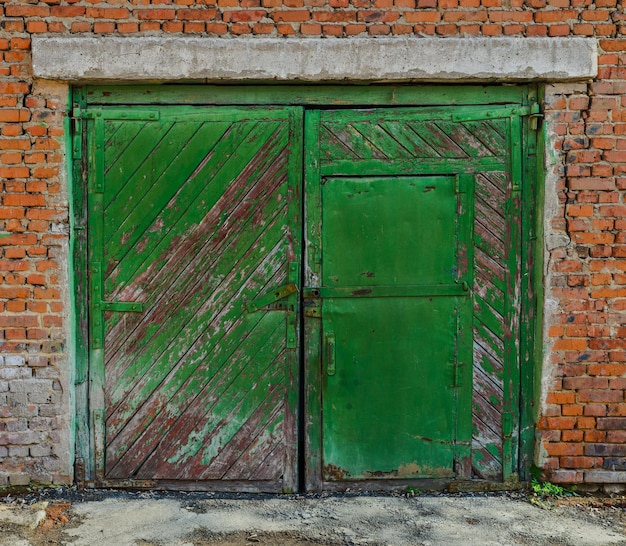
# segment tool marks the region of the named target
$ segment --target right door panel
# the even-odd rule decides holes
[[[521,204],[521,147],[523,106],[457,107],[308,111],[305,124],[306,176],[305,195],[306,252],[304,278],[308,460],[307,483],[333,487],[355,480],[433,478],[507,480],[515,472],[519,387],[520,240]]]

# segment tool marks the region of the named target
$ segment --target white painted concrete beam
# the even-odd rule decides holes
[[[203,81],[207,82],[268,81],[336,82],[347,81],[412,82],[469,82],[572,81],[593,78],[597,72],[597,48],[595,39],[579,38],[531,38],[515,37],[465,38],[431,38],[409,37],[386,38],[306,39],[178,37],[151,37],[33,36],[32,43],[34,76],[38,78],[67,81],[97,82],[108,81]]]

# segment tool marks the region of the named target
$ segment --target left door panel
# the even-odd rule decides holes
[[[131,110],[91,109],[82,114],[87,118],[90,353],[90,409],[96,479],[102,483],[172,483],[174,487],[205,483],[209,487],[275,491],[296,489],[298,345],[297,291],[278,287],[297,286],[300,245],[301,110],[297,108],[163,107],[143,110],[135,107]]]

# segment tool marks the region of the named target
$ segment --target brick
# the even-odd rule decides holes
[[[570,469],[584,469],[602,467],[602,458],[598,457],[560,457],[560,464],[561,468]]]
[[[608,457],[604,459],[604,460],[602,465],[604,469],[608,470],[617,471],[622,471],[626,470],[626,458],[622,457]]]
[[[36,194],[8,194],[4,196],[4,205],[8,207],[21,207],[42,206],[46,206],[46,201],[45,196]],[[28,177],[28,173],[24,176]],[[13,173],[16,174],[23,174],[21,173]],[[1,172],[0,176],[2,176]]]
[[[576,394],[574,393],[558,392],[560,393],[549,393],[545,403],[552,404],[570,404],[574,403],[576,398]]]
[[[577,339],[561,339],[554,342],[553,349],[556,350],[583,350],[587,347],[587,343],[585,340]]]
[[[311,20],[311,13],[307,10],[291,10],[289,11],[283,10],[279,11],[276,11],[270,14],[271,18],[278,22],[305,22]]]
[[[86,8],[82,6],[52,6],[50,9],[50,13],[53,17],[68,18],[79,17],[85,15]]]
[[[46,22],[40,21],[27,21],[27,28],[28,32],[33,34],[40,33],[46,33],[48,30],[48,26]]]
[[[50,8],[47,6],[38,5],[40,6],[32,5],[8,5],[5,9],[5,13],[7,17],[46,17],[50,15]]]
[[[215,19],[217,13],[217,9],[206,8],[201,9],[183,9],[177,10],[177,18],[181,20],[197,20],[206,21]]]
[[[597,428],[600,430],[626,430],[626,417],[608,417],[604,418],[597,418]]]
[[[15,327],[25,327],[38,326],[39,320],[37,316],[29,315],[21,315],[16,316],[10,315],[0,315],[0,328]]]
[[[599,43],[600,47],[605,51],[626,51],[626,39],[612,39],[610,40],[600,40]]]
[[[47,356],[39,355],[32,355],[28,357],[28,366],[31,367],[43,367],[47,366],[49,362],[49,358]]]
[[[584,430],[565,430],[562,431],[560,440],[564,442],[582,442],[584,438]]]
[[[8,481],[11,486],[25,486],[30,484],[30,476],[26,473],[9,473],[8,477]]]
[[[534,18],[535,22],[542,23],[550,23],[559,22],[576,19],[579,14],[574,10],[561,9],[555,10],[539,11],[535,13]]]
[[[584,406],[579,404],[567,404],[562,406],[561,411],[563,416],[578,416],[583,415]]]
[[[563,388],[568,389],[607,389],[609,386],[609,380],[601,377],[572,377],[563,379]]]
[[[615,180],[611,178],[584,177],[586,178],[570,178],[570,189],[575,191],[578,190],[596,190],[603,191],[615,189]],[[624,157],[626,160],[626,153]]]
[[[604,404],[585,404],[583,414],[587,416],[602,417],[607,415],[607,406]]]
[[[399,14],[393,11],[375,11],[366,10],[362,11],[359,11],[357,18],[359,22],[369,23],[380,22],[393,22],[397,20],[399,16]]]
[[[578,483],[582,482],[583,476],[583,472],[571,470],[555,470],[550,473],[550,481],[557,483],[564,484]]]
[[[626,472],[620,472],[600,470],[592,470],[584,472],[584,482],[589,483],[608,483],[612,484],[619,483],[626,483]]]
[[[29,453],[31,457],[49,457],[52,453],[52,447],[49,445],[39,445],[37,446],[33,446],[29,448]]]
[[[626,444],[604,443],[593,443],[585,446],[584,451],[585,455],[590,456],[598,456],[603,457],[607,456],[620,457],[626,455]]]
[[[544,445],[544,448],[549,456],[583,456],[583,445],[579,443],[549,443]]]
[[[594,429],[596,424],[596,419],[592,417],[577,417],[576,423],[576,427],[579,429]]]
[[[603,443],[606,439],[606,432],[602,431],[594,430],[584,430],[584,441],[586,442]]]

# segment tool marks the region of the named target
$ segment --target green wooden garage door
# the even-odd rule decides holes
[[[78,447],[92,459],[97,484],[279,491],[297,489],[299,475],[308,489],[343,487],[356,480],[457,479],[507,480],[517,469],[521,287],[522,154],[523,122],[531,108],[518,105],[324,109],[298,106],[194,106],[136,105],[128,109],[94,88],[102,103],[83,106],[85,154],[80,166],[87,182],[87,254],[89,330],[89,447]]]

